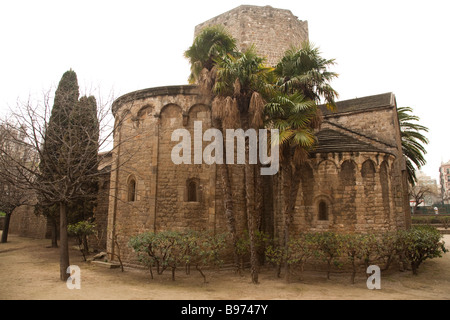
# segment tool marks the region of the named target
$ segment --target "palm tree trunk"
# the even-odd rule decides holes
[[[264,198],[263,179],[260,173],[261,166],[262,165],[258,164],[255,169],[255,214],[255,230],[263,230],[262,223],[263,218],[264,202]],[[263,265],[265,257],[265,247],[260,247],[258,242],[257,252],[258,258],[258,265]]]
[[[255,231],[256,227],[255,206],[255,165],[251,165],[247,163],[245,165],[245,175],[246,195],[246,199],[247,219],[249,236],[250,244],[250,252],[251,274],[252,282],[256,284],[258,283],[258,277],[259,269],[257,252]]]
[[[282,166],[282,178],[283,188],[284,210],[284,244],[286,251],[290,238],[290,233],[293,220],[294,216],[295,206],[297,195],[300,185],[300,176],[292,165],[292,161],[286,161]],[[285,267],[285,276],[287,281],[289,281],[290,275],[290,271],[289,266],[286,262]]]
[[[218,164],[217,167],[219,171],[219,175],[221,180],[223,196],[223,203],[225,218],[226,216],[228,230],[230,233],[232,240],[234,260],[236,271],[240,270],[239,256],[237,252],[237,241],[238,241],[236,229],[236,222],[234,212],[233,197],[231,185],[230,173],[229,168],[227,164]],[[213,126],[224,131],[223,127],[220,120],[213,119]],[[223,159],[226,159],[226,142],[224,137],[223,142]]]
[[[218,165],[222,186],[223,193],[223,197],[224,213],[227,220],[227,226],[232,238],[232,241],[234,253],[234,261],[236,270],[240,270],[239,257],[237,251],[237,241],[236,224],[233,207],[233,199],[229,174],[229,169],[226,164]]]
[[[256,285],[258,282],[259,266],[258,259],[256,239],[255,231],[256,233],[257,224],[255,200],[256,200],[255,193],[256,189],[255,186],[256,182],[255,175],[255,169],[259,166],[249,163],[250,158],[249,153],[250,149],[249,142],[246,142],[245,147],[245,156],[244,175],[246,195],[246,203],[247,223],[250,246],[250,254],[251,276],[252,282]],[[241,113],[241,123],[247,131],[249,128],[249,115],[248,112],[244,114]]]

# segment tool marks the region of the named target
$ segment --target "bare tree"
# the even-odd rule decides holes
[[[2,160],[0,164],[0,177],[3,177],[0,181],[0,211],[3,211],[6,215],[1,239],[1,243],[6,243],[7,241],[11,216],[15,209],[23,205],[29,205],[33,204],[34,199],[28,190],[18,187],[17,175],[15,174],[15,170],[18,164],[25,167],[31,165],[35,156],[36,156],[24,141],[24,128],[15,126],[7,120],[2,120],[0,126],[0,157]],[[4,153],[8,153],[11,157],[4,157]]]
[[[118,143],[112,146],[113,135],[115,130],[110,124],[112,120],[110,109],[110,99],[105,103],[97,99],[97,111],[98,127],[93,130],[92,126],[80,120],[86,111],[79,108],[64,109],[66,121],[60,121],[56,129],[49,129],[50,120],[54,108],[51,104],[50,91],[44,94],[43,102],[30,101],[20,102],[12,112],[11,121],[21,127],[22,137],[20,143],[35,155],[25,163],[17,158],[15,153],[4,145],[0,145],[0,163],[5,164],[0,171],[0,180],[11,182],[17,190],[21,190],[35,194],[40,206],[58,206],[60,222],[60,280],[65,280],[70,276],[66,272],[69,265],[67,226],[68,207],[77,201],[89,200],[97,196],[95,190],[91,187],[92,181],[96,181],[99,176],[105,174],[104,169],[100,172],[98,168],[102,160],[98,155],[99,150],[118,147]],[[60,94],[59,101],[63,103],[71,99],[79,103],[78,96],[74,99]],[[59,146],[53,150],[44,154],[45,144],[53,144]],[[49,130],[56,130],[59,134],[49,134]],[[116,121],[113,126],[121,126],[120,121]]]
[[[432,187],[425,185],[421,185],[419,184],[414,186],[410,186],[409,194],[411,199],[415,202],[413,208],[413,214],[415,214],[419,205],[425,202],[425,198],[436,194],[436,189],[435,191]]]

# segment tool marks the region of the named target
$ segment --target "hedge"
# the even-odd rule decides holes
[[[285,270],[285,278],[289,280],[291,269],[296,268],[302,276],[305,264],[312,260],[323,264],[329,278],[333,267],[341,268],[346,261],[351,267],[351,280],[354,284],[356,273],[361,266],[367,270],[368,265],[379,264],[382,271],[387,270],[394,260],[410,265],[413,274],[417,274],[419,266],[426,260],[440,257],[447,251],[442,240],[442,236],[436,228],[429,226],[413,226],[410,230],[377,234],[345,234],[330,232],[302,233],[292,237],[286,245],[281,245],[275,240],[262,233],[259,236],[259,245],[264,255],[265,261],[276,266],[279,277],[283,266]],[[234,252],[227,246],[231,245],[226,240],[227,234],[215,235],[206,232],[184,231],[166,231],[158,233],[147,232],[136,235],[130,239],[129,244],[137,254],[139,261],[149,268],[152,279],[154,267],[160,275],[167,269],[171,269],[173,281],[175,277],[175,271],[181,267],[185,267],[188,274],[190,266],[195,266],[206,283],[206,276],[202,271],[202,267],[221,264],[224,259],[224,252]],[[239,243],[239,251],[244,259],[248,252],[248,242],[244,238]]]

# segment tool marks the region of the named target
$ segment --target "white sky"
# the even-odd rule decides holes
[[[16,0],[0,2],[0,114],[5,115],[9,108],[15,108],[17,99],[40,98],[43,91],[56,87],[63,73],[71,68],[76,72],[82,91],[101,90],[105,95],[113,89],[115,98],[132,91],[158,86],[186,84],[190,66],[182,54],[192,43],[194,29],[196,25],[242,4],[257,5],[270,5],[276,8],[288,9],[301,20],[308,20],[310,41],[319,46],[324,58],[335,58],[338,64],[333,68],[341,76],[331,84],[339,93],[342,100],[389,92],[395,93],[399,107],[410,106],[430,130],[427,161],[423,171],[437,180],[440,161],[450,161],[450,100],[445,99],[450,91],[450,65],[447,61],[450,56],[450,0],[415,1],[395,0],[360,1],[340,0],[255,1],[251,0],[206,1],[200,0],[181,1],[101,0]]]

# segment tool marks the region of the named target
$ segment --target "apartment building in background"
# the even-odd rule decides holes
[[[444,204],[450,204],[450,161],[449,161],[445,163],[442,163],[439,170],[440,174],[440,178],[441,192]]]

